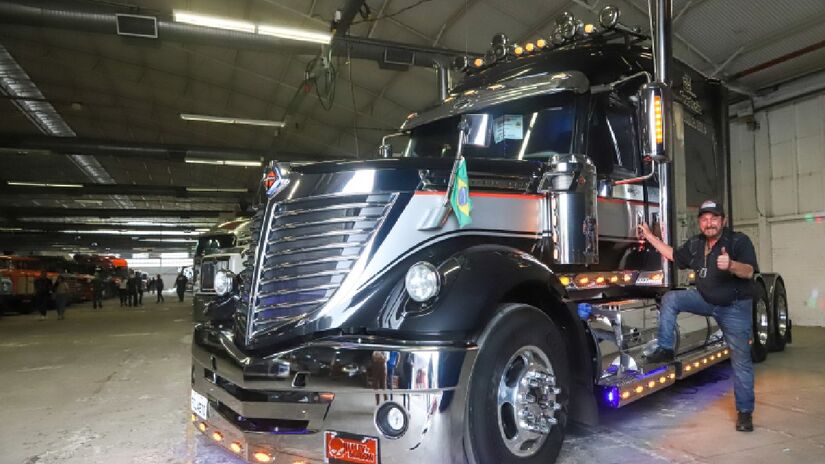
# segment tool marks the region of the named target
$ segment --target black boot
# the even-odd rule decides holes
[[[674,350],[658,347],[657,347],[655,351],[649,355],[645,355],[645,360],[650,363],[663,363],[673,361],[674,357]]]
[[[752,419],[752,412],[746,412],[738,411],[737,416],[736,430],[742,432],[752,432],[754,429]]]

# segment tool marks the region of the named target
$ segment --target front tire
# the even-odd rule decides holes
[[[467,420],[465,424],[465,444],[470,464],[551,464],[557,459],[565,434],[570,381],[566,349],[561,333],[550,318],[535,307],[522,304],[505,304],[498,308],[497,315],[489,324],[481,338],[479,351],[469,383],[467,402]]]

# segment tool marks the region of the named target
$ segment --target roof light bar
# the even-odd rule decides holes
[[[181,113],[180,116],[181,120],[204,122],[219,123],[228,124],[247,125],[269,127],[281,128],[285,127],[286,123],[282,121],[266,120],[241,118],[227,117],[209,115],[205,115]]]
[[[85,186],[81,184],[73,184],[51,183],[30,182],[14,181],[7,181],[8,185],[20,186],[33,187],[41,187],[64,188],[82,188]]]

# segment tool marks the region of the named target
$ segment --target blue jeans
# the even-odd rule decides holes
[[[752,299],[737,300],[728,306],[719,306],[707,303],[697,289],[670,291],[664,295],[660,309],[658,332],[658,347],[673,350],[677,316],[681,312],[687,312],[699,315],[714,317],[723,332],[725,341],[731,350],[731,363],[734,373],[734,389],[736,409],[743,412],[752,412],[754,408],[754,374],[751,356],[750,342],[752,335]]]

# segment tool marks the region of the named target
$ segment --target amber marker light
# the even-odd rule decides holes
[[[484,61],[483,58],[476,58],[475,60],[474,58],[473,65],[474,67],[479,68],[483,66],[484,65]]]
[[[603,276],[598,276],[595,281],[595,283],[600,285],[605,283],[606,278]]]
[[[214,441],[218,442],[222,441],[223,437],[223,436],[220,432],[216,431],[211,434],[211,437]]]
[[[670,373],[669,376],[670,379],[675,379],[676,376],[675,373]]]
[[[333,401],[335,397],[335,394],[330,392],[323,392],[319,394],[319,398],[322,402],[326,402],[328,403]]]
[[[635,392],[638,393],[642,393],[644,389],[644,387],[640,385],[635,388]]]
[[[623,277],[623,281],[626,283],[630,282],[632,279],[632,278],[631,274],[624,274]]]
[[[586,24],[583,29],[585,34],[592,34],[594,31],[595,33],[595,26],[592,24]]]
[[[654,110],[655,128],[656,144],[663,144],[663,115],[662,100],[661,96],[654,96]]]
[[[685,364],[684,369],[686,372],[691,370],[692,369],[690,365],[686,365]]]
[[[725,355],[728,355],[729,354],[729,350],[727,349],[725,349],[724,352]]]
[[[585,285],[589,284],[590,280],[589,277],[585,276],[580,276],[582,277],[577,278],[577,284],[581,286],[585,286]]]
[[[536,46],[539,48],[545,48],[547,45],[547,41],[544,39],[538,39],[536,42]]]
[[[609,281],[613,284],[618,283],[619,280],[619,276],[617,275],[611,275]]]
[[[651,380],[648,384],[648,388],[654,388],[656,384],[657,383],[653,380]]]
[[[630,395],[630,393],[629,391],[625,391],[621,393],[622,400],[623,399],[628,399]]]
[[[664,384],[667,380],[667,378],[663,376],[659,378],[659,382],[662,384]]]
[[[524,48],[526,51],[526,52],[530,53],[534,52],[536,48],[534,44],[531,42],[529,43],[527,43]]]
[[[520,56],[524,54],[524,48],[520,46],[516,46],[514,50],[515,55]]]
[[[697,361],[693,363],[693,366],[697,368],[699,367],[700,363]]]
[[[206,423],[202,422],[201,421],[198,425],[198,429],[202,432],[205,432],[207,428],[207,427]]]
[[[260,451],[253,453],[253,458],[254,458],[256,462],[263,463],[268,463],[272,461],[272,457],[269,453],[261,451]]]
[[[193,422],[197,421],[197,416],[194,414],[191,415],[191,419]]]
[[[559,278],[561,284],[566,287],[567,286],[571,283],[571,278],[567,276],[561,276],[560,279]]]
[[[242,450],[242,445],[238,442],[234,442],[229,445],[230,450],[237,454],[240,454]]]

